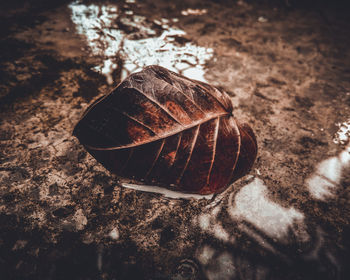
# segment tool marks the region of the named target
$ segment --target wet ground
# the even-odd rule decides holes
[[[0,83],[0,270],[2,279],[349,279],[350,239],[350,172],[350,35],[349,7],[339,2],[327,5],[322,1],[314,7],[311,2],[293,1],[118,1],[59,2],[35,0],[31,1],[13,1],[1,5]],[[259,149],[258,158],[251,172],[215,198],[184,198],[137,190],[119,180],[94,160],[71,135],[74,126],[89,103],[115,86],[128,74],[149,64],[159,64],[190,77],[206,81],[226,91],[232,98],[236,119],[249,122],[257,134]]]

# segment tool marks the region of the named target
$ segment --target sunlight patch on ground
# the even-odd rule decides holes
[[[162,187],[146,185],[142,185],[126,183],[122,183],[121,185],[127,188],[145,192],[158,193],[164,195],[165,197],[178,199],[176,198],[189,199],[210,199],[214,196],[212,194],[210,195],[204,195],[185,193],[179,192],[166,189]]]
[[[341,182],[342,177],[345,173],[350,167],[350,146],[349,142],[350,134],[350,120],[347,121],[339,124],[338,123],[339,129],[335,135],[333,141],[337,144],[344,145],[348,144],[344,149],[344,150],[340,152],[338,156],[332,157],[327,159],[323,161],[316,167],[316,171],[314,175],[307,179],[306,183],[309,191],[311,195],[315,198],[321,200],[325,200],[334,197],[336,188]]]
[[[207,9],[193,9],[189,8],[189,9],[181,11],[181,14],[185,16],[192,15],[203,15],[207,13]]]
[[[335,144],[340,144],[344,145],[348,143],[350,138],[350,119],[348,119],[348,120],[342,123],[338,123],[337,125],[339,128],[339,129],[335,135],[333,140]]]
[[[218,216],[221,210],[222,210],[222,206],[221,205],[217,205],[209,212],[211,213],[204,213],[195,218],[193,221],[194,224],[198,224],[201,229],[202,230],[212,235],[219,240],[224,241],[222,242],[234,243],[235,241],[235,237],[231,235],[230,234],[226,227],[219,221]]]
[[[179,43],[175,41],[180,37],[180,41],[186,33],[181,29],[170,27],[168,24],[169,20],[163,19],[153,22],[149,22],[145,17],[134,15],[130,12],[123,14],[119,10],[117,5],[98,5],[94,4],[86,5],[78,2],[74,2],[69,5],[72,13],[72,21],[75,23],[77,32],[85,37],[93,55],[99,57],[103,57],[103,64],[96,66],[95,70],[105,75],[109,84],[113,84],[113,79],[112,72],[118,68],[117,62],[120,57],[123,61],[122,79],[132,72],[139,71],[145,66],[154,64],[162,66],[193,79],[205,81],[204,74],[204,65],[213,55],[213,49],[201,47],[189,42]],[[128,33],[120,29],[121,24]],[[155,24],[158,30],[155,30]]]
[[[271,237],[279,239],[281,242],[287,235],[289,230],[293,228],[294,223],[302,223],[304,219],[304,215],[292,207],[290,208],[285,208],[276,203],[268,198],[267,193],[267,189],[262,180],[255,178],[253,182],[243,187],[235,196],[231,194],[228,212],[234,220],[244,220],[249,222],[262,231]]]

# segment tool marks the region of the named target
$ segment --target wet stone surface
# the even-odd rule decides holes
[[[300,1],[219,1],[174,1],[58,2],[37,1],[16,1],[1,5],[0,90],[0,279],[349,279],[350,157],[349,135],[350,101],[350,67],[348,6],[300,5]],[[232,98],[235,115],[251,124],[258,138],[259,154],[252,171],[214,199],[182,198],[123,187],[124,183],[107,171],[88,154],[71,134],[74,126],[90,102],[116,85],[129,73],[148,64],[159,64],[190,77],[204,80],[228,92]]]

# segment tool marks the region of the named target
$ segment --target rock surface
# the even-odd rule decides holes
[[[250,176],[244,177],[212,200],[169,198],[161,194],[145,192],[122,187],[122,182],[107,171],[88,154],[71,134],[82,113],[91,101],[119,83],[131,62],[127,47],[109,58],[116,66],[106,75],[95,70],[97,65],[105,65],[106,57],[91,45],[72,19],[71,2],[34,0],[9,2],[1,5],[0,82],[0,272],[3,279],[349,279],[350,219],[350,147],[348,143],[336,144],[332,140],[338,128],[335,124],[346,122],[350,117],[350,67],[348,7],[341,4],[327,6],[323,3],[313,6],[294,1],[142,1],[118,1],[115,5],[119,15],[108,28],[122,29],[125,43],[160,36],[169,26],[183,30],[186,34],[172,35],[172,51],[195,45],[210,51],[196,62],[208,82],[227,91],[233,99],[235,115],[252,125],[258,138],[259,154]],[[186,64],[190,65],[190,55],[184,54]],[[109,2],[97,4],[101,11]]]

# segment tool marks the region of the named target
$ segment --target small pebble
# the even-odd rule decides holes
[[[262,16],[261,15],[258,19],[258,23],[259,22],[263,23],[268,22],[268,19]]]
[[[119,232],[117,228],[115,228],[109,233],[109,237],[114,240],[118,240],[119,238]]]

